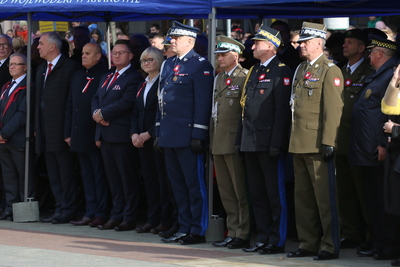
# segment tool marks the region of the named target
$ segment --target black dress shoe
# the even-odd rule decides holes
[[[269,245],[257,251],[261,254],[273,254],[284,253],[285,251],[284,247],[279,247],[275,245],[271,244],[269,244]]]
[[[264,248],[266,246],[268,246],[264,243],[258,242],[256,243],[252,246],[251,247],[243,248],[241,249],[245,252],[258,252],[258,250]]]
[[[6,211],[5,211],[0,215],[0,220],[9,220],[11,221],[13,217],[12,212]]]
[[[67,215],[61,214],[61,215],[55,218],[51,221],[53,225],[54,224],[63,224],[70,223],[70,222],[72,218],[72,216],[71,215]]]
[[[205,236],[198,235],[194,234],[190,234],[180,239],[179,242],[180,243],[183,245],[190,245],[204,243],[206,242]]]
[[[399,256],[398,253],[393,253],[385,251],[382,251],[375,253],[373,256],[374,259],[379,260],[391,260],[398,259]]]
[[[227,236],[224,240],[213,242],[212,245],[216,247],[226,247],[231,241],[232,243],[233,238],[228,236],[228,238]]]
[[[341,241],[341,249],[352,248],[356,248],[359,244],[359,242],[345,238],[342,238]]]
[[[187,236],[187,234],[185,233],[178,232],[174,233],[171,237],[167,238],[163,238],[160,240],[166,243],[174,243],[179,242],[179,240]]]
[[[305,249],[299,248],[297,251],[293,252],[289,252],[287,255],[287,257],[291,258],[300,257],[316,256],[317,254],[317,253],[312,252]]]
[[[136,224],[137,223],[128,221],[124,221],[113,229],[115,229],[115,231],[127,231],[134,230],[136,226]]]
[[[90,225],[88,224],[94,221],[94,218],[92,218],[84,216],[81,220],[77,221],[70,221],[70,223],[74,225],[79,226]]]
[[[371,249],[371,248],[369,249],[361,249],[357,250],[356,254],[359,256],[364,257],[372,257],[379,252],[375,249]]]
[[[108,221],[104,224],[103,225],[99,225],[96,227],[100,230],[108,230],[115,229],[115,227],[119,226],[120,222],[114,220],[110,220]]]
[[[319,252],[318,255],[313,257],[313,260],[319,261],[323,260],[327,260],[338,259],[339,257],[339,255],[337,254],[331,253],[327,251],[323,250]]]
[[[53,222],[51,221],[61,215],[61,213],[57,213],[59,212],[53,214],[49,217],[47,218],[43,218],[39,220],[42,222],[48,223]]]
[[[155,226],[152,225],[148,223],[145,224],[145,225],[141,227],[138,227],[134,230],[138,233],[146,233],[151,232],[149,231],[155,227]]]
[[[100,225],[104,225],[108,220],[104,217],[98,216],[99,217],[95,217],[95,219],[90,223],[89,224],[90,227],[96,227]]]
[[[155,234],[159,234],[161,232],[168,230],[170,227],[165,226],[160,224],[161,225],[159,225],[156,227],[151,229],[150,232],[151,233]]]
[[[178,224],[174,224],[170,229],[163,231],[161,231],[157,234],[161,237],[167,239],[171,237],[176,233],[179,231],[179,226]]]
[[[399,259],[395,259],[397,260],[394,260],[391,262],[391,266],[400,266],[400,260]]]
[[[230,249],[239,249],[244,248],[249,246],[249,242],[250,241],[239,238],[235,238],[226,246]]]

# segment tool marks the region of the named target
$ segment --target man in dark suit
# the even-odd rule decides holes
[[[8,219],[12,220],[12,204],[22,201],[24,197],[25,171],[25,147],[26,143],[25,139],[26,133],[26,82],[27,60],[25,55],[21,54],[11,54],[9,64],[9,71],[12,76],[12,80],[6,83],[2,89],[0,99],[0,112],[1,116],[0,127],[0,162],[3,174],[4,182],[4,186],[6,194],[6,209],[0,216],[0,220]],[[31,197],[33,192],[29,190],[27,195]]]
[[[73,73],[80,68],[74,61],[61,54],[60,52],[62,43],[60,36],[54,32],[42,34],[38,47],[40,56],[47,61],[38,66],[36,77],[37,86],[36,105],[35,123],[36,139],[36,153],[44,152],[47,170],[51,188],[55,201],[55,213],[48,218],[42,219],[42,222],[63,223],[69,223],[74,217],[77,208],[76,203],[76,181],[74,175],[74,169],[73,158],[68,146],[64,139],[64,130],[66,107],[67,101],[69,94]]]
[[[2,34],[0,34],[0,86],[2,86],[11,79],[11,76],[8,69],[9,57],[13,51],[12,40],[9,36]]]
[[[10,75],[8,66],[10,53],[11,54],[13,52],[12,39],[8,36],[4,34],[0,34],[0,87],[1,87],[7,82],[11,79],[11,75]],[[0,173],[0,213],[4,209],[6,204],[5,197],[2,175]]]
[[[130,124],[131,114],[134,106],[138,85],[142,82],[143,78],[134,68],[130,62],[133,56],[132,50],[129,42],[122,40],[118,40],[115,44],[112,51],[112,59],[116,69],[103,75],[100,81],[98,89],[92,101],[92,110],[93,118],[97,123],[95,141],[101,141],[101,152],[108,181],[110,187],[113,205],[110,218],[105,224],[97,226],[99,230],[115,229],[117,231],[126,231],[135,229],[136,225],[139,198],[138,183],[138,172],[140,165],[137,149],[131,144],[130,133]]]
[[[254,66],[248,73],[248,79],[242,97],[243,114],[241,128],[239,132],[241,137],[240,144],[240,151],[244,152],[248,182],[257,228],[257,241],[252,247],[242,249],[247,252],[259,252],[263,254],[274,254],[284,252],[286,237],[286,209],[284,179],[283,170],[279,168],[283,163],[287,151],[288,133],[290,122],[290,109],[289,104],[291,88],[290,89],[292,73],[289,67],[279,60],[276,54],[282,40],[279,32],[263,24],[253,39],[255,42],[252,48],[255,58],[260,59],[261,64]]]
[[[65,140],[70,147],[71,151],[78,152],[85,195],[86,203],[86,212],[83,218],[78,221],[70,221],[75,225],[89,225],[95,227],[105,223],[108,216],[107,207],[109,190],[102,160],[100,150],[96,145],[94,140],[95,136],[96,124],[93,120],[91,114],[91,101],[99,86],[102,75],[109,70],[101,63],[101,47],[95,43],[88,43],[83,47],[82,60],[82,64],[85,69],[80,70],[75,73],[72,80],[70,94],[68,99],[65,123]]]
[[[348,63],[341,69],[345,81],[343,94],[344,104],[337,137],[338,149],[335,156],[336,174],[336,178],[338,190],[338,196],[339,212],[341,220],[341,248],[357,247],[363,241],[367,238],[366,233],[368,219],[362,185],[362,178],[360,166],[352,166],[349,162],[350,133],[351,127],[351,117],[354,104],[356,98],[363,85],[364,81],[372,74],[373,70],[365,56],[366,47],[368,43],[368,37],[365,31],[358,29],[353,29],[346,32],[343,47],[343,54],[348,59]]]
[[[171,37],[171,48],[177,55],[166,60],[160,77],[159,108],[156,123],[156,136],[158,136],[158,145],[164,149],[167,170],[179,212],[178,219],[181,227],[172,237],[162,239],[163,242],[179,242],[183,245],[205,243],[205,235],[208,225],[207,196],[204,178],[204,160],[205,144],[208,134],[208,128],[211,112],[213,77],[213,70],[211,64],[202,57],[195,53],[193,49],[197,35],[198,29],[173,21],[169,33]]]

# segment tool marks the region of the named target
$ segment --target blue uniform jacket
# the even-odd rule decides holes
[[[159,147],[189,147],[192,139],[197,139],[206,140],[208,136],[208,126],[210,121],[212,101],[213,79],[213,69],[210,63],[191,49],[182,60],[175,56],[166,60],[160,78],[160,104],[158,108],[156,123],[156,136],[159,136]]]
[[[385,147],[387,142],[387,137],[385,136],[382,128],[385,122],[388,121],[389,117],[381,112],[381,102],[387,87],[393,75],[393,67],[396,66],[397,57],[392,57],[367,79],[366,79],[362,88],[358,95],[353,108],[350,145],[350,164],[354,165],[369,166],[376,166],[383,165],[383,162],[377,161],[377,147],[380,146]]]

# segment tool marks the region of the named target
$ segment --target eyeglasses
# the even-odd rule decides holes
[[[124,55],[122,54],[128,53],[128,54],[132,52],[122,51],[118,51],[120,52],[112,52],[113,57],[114,56],[118,56],[116,55],[121,56]]]
[[[9,63],[8,66],[9,67],[22,66],[27,64],[24,63]]]
[[[370,54],[375,51],[380,51],[384,53],[385,53],[385,51],[378,49],[371,49],[369,50],[368,50]]]
[[[155,60],[152,58],[147,58],[149,59],[141,60],[140,59],[140,63],[143,64],[147,63],[151,63]]]
[[[4,48],[8,48],[10,45],[11,44],[5,43],[0,43],[0,47]]]

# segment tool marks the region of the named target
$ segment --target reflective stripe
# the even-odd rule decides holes
[[[194,123],[193,127],[196,128],[207,130],[208,130],[208,126],[205,125],[195,124]]]

